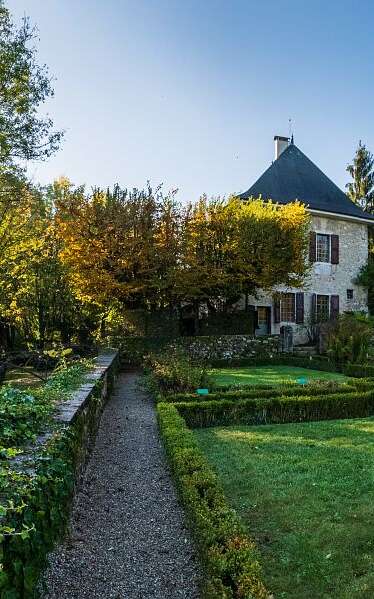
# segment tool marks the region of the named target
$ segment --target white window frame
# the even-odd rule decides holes
[[[295,323],[296,321],[296,293],[294,292],[285,292],[281,294],[280,303],[280,321],[282,322]],[[282,297],[285,295],[292,295],[293,297],[293,318],[292,320],[284,318],[283,309],[283,302]]]
[[[316,232],[316,262],[320,264],[331,264],[331,239],[332,235],[330,233],[322,232]],[[318,257],[318,237],[327,237],[328,239],[328,260],[319,260]]]

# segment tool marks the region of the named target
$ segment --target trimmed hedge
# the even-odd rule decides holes
[[[223,388],[213,392],[206,396],[201,396],[195,393],[179,393],[163,395],[159,393],[156,398],[158,402],[174,403],[185,402],[200,402],[230,400],[259,399],[269,399],[277,397],[312,396],[330,394],[350,393],[358,390],[363,391],[368,391],[374,388],[374,379],[370,378],[352,378],[346,383],[340,383],[333,385],[328,380],[324,384],[310,384],[303,386],[293,383],[286,384],[282,386],[277,387],[266,385],[253,385],[243,386],[239,389],[233,390]]]
[[[249,399],[232,401],[228,400],[216,401],[184,402],[174,404],[180,414],[185,420],[188,426],[192,428],[197,428],[226,425],[242,424],[253,425],[325,420],[368,417],[374,415],[374,390],[325,395],[311,396],[282,397],[270,399]],[[164,406],[170,404],[158,404]]]
[[[343,369],[344,374],[348,376],[363,378],[366,377],[374,377],[374,365],[370,365],[366,364],[367,365],[355,364],[347,364]]]
[[[233,509],[229,508],[217,477],[200,450],[192,432],[188,429],[185,422],[175,407],[169,404],[158,404],[158,421],[161,434],[172,471],[180,496],[191,524],[206,572],[206,579],[203,589],[203,598],[208,599],[267,599],[269,595],[261,580],[261,568],[258,561],[258,553],[254,543],[247,535],[241,522]]]
[[[303,386],[292,384],[288,386],[267,388],[263,389],[258,387],[245,389],[236,391],[219,391],[210,393],[208,396],[200,396],[196,394],[181,393],[158,396],[158,401],[168,403],[191,402],[221,401],[226,400],[263,399],[268,399],[280,397],[320,396],[323,394],[339,394],[356,392],[358,388],[362,391],[374,390],[374,381],[366,380],[357,380],[357,384],[353,379],[349,383],[337,385],[333,387],[319,385],[317,386],[309,385]]]

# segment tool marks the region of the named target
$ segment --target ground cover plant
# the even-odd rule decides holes
[[[319,380],[337,381],[342,382],[347,380],[347,377],[342,374],[335,372],[322,371],[292,366],[271,365],[267,366],[232,368],[229,367],[216,369],[209,373],[213,383],[216,386],[266,385],[278,386],[287,383],[296,383],[301,379],[303,383]]]
[[[373,486],[374,474],[374,418],[364,419],[254,427],[246,426],[195,430],[195,435],[224,487],[226,497],[242,518],[259,546],[265,582],[276,598],[297,599],[304,597],[327,599],[334,597],[341,599],[364,599],[374,596],[374,544],[371,524],[374,518]]]
[[[110,361],[110,376],[106,379],[105,394],[102,388],[102,380],[88,378],[84,391],[90,399],[85,409],[78,409],[73,425],[67,427],[63,412],[63,402],[70,399],[72,392],[82,385],[93,364],[87,360],[60,366],[41,387],[29,389],[18,389],[11,385],[0,387],[0,486],[1,499],[0,506],[0,596],[5,599],[33,599],[38,596],[37,583],[40,572],[44,566],[46,554],[66,530],[70,503],[78,470],[84,461],[89,441],[95,432],[102,404],[111,386],[116,366],[115,355]],[[57,404],[62,407],[61,420],[52,418]]]

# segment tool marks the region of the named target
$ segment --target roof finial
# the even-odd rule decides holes
[[[293,129],[292,124],[292,120],[291,116],[288,120],[289,124],[289,135],[290,143],[293,144],[294,142]]]

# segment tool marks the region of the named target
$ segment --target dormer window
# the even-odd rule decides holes
[[[325,262],[330,263],[330,235],[324,234],[316,234],[316,262]]]

